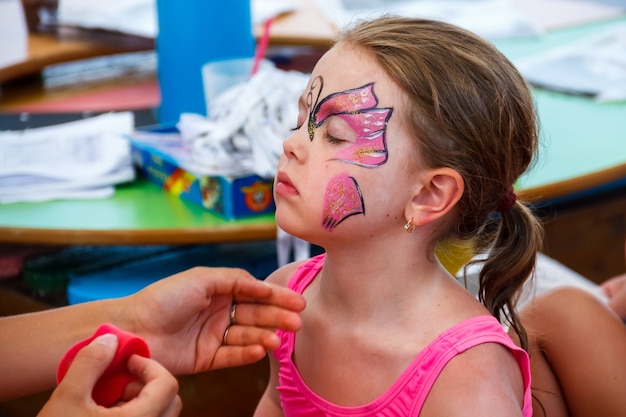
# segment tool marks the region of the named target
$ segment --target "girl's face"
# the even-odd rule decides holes
[[[414,190],[415,169],[411,167],[416,159],[411,140],[400,115],[406,102],[405,95],[368,54],[347,45],[338,44],[323,56],[315,67],[308,85],[299,101],[299,114],[294,134],[286,139],[275,182],[276,218],[279,226],[294,235],[313,241],[320,233],[337,235],[342,230],[365,231],[372,236],[391,227],[400,228],[405,222],[404,209]]]

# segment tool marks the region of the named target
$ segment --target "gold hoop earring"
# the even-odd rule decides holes
[[[415,229],[416,226],[413,223],[413,218],[407,221],[407,222],[404,226],[404,228],[408,233],[412,233]]]

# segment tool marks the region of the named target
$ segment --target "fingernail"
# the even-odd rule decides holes
[[[95,338],[92,342],[92,343],[96,343],[105,345],[110,346],[116,346],[118,342],[117,337],[115,334],[110,333],[106,333]]]

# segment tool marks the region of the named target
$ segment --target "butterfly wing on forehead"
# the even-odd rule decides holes
[[[352,113],[364,109],[369,109],[374,108],[378,105],[378,100],[373,91],[374,82],[372,82],[357,88],[331,94],[324,98],[315,108],[313,114],[316,127],[319,127],[329,116],[341,113]]]
[[[369,83],[360,87],[346,91],[330,94],[315,106],[310,118],[309,134],[314,133],[314,129],[322,125],[329,117],[334,116],[342,118],[357,135],[356,143],[340,151],[334,159],[370,168],[384,164],[387,160],[386,129],[388,121],[391,116],[393,109],[389,108],[377,108],[378,100],[373,90],[375,83]]]

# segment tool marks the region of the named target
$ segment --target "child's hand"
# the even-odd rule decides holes
[[[626,321],[626,274],[622,274],[606,281],[601,286],[602,289],[609,298],[609,307],[616,312],[622,319]]]

